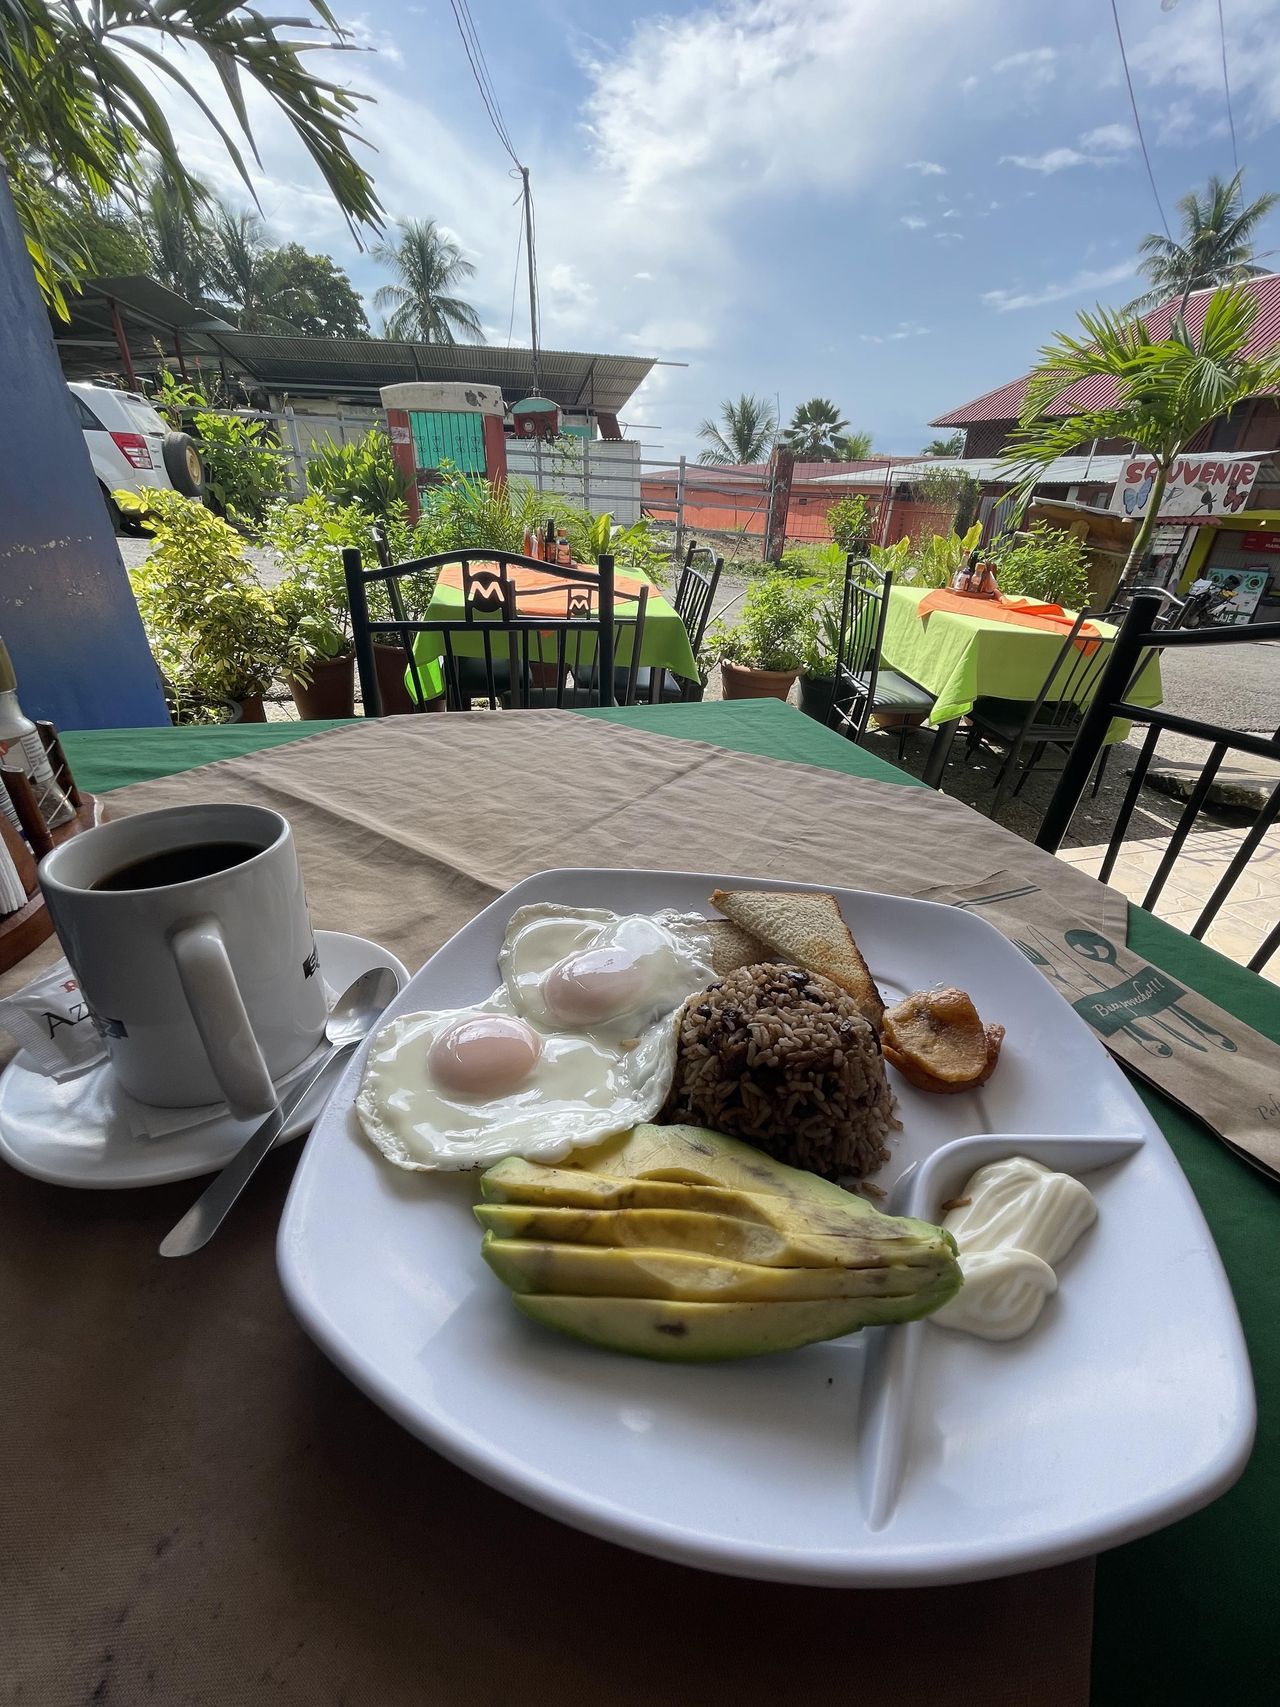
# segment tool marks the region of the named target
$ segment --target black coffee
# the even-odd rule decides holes
[[[259,846],[240,842],[218,842],[193,845],[151,855],[135,861],[99,879],[91,887],[98,891],[128,891],[161,888],[205,877],[240,865],[263,850]]]

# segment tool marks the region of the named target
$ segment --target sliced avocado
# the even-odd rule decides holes
[[[509,1157],[480,1176],[481,1192],[484,1200],[546,1208],[615,1209],[683,1209],[719,1214],[783,1229],[833,1233],[847,1232],[851,1222],[860,1233],[877,1225],[863,1202],[840,1190],[837,1200],[818,1195],[812,1203],[789,1197],[663,1179],[631,1178],[572,1167],[554,1167]]]
[[[646,1209],[588,1210],[482,1203],[474,1211],[483,1228],[501,1237],[623,1248],[633,1247],[690,1251],[741,1261],[792,1267],[856,1267],[932,1263],[939,1252],[949,1249],[941,1229],[927,1228],[928,1239],[917,1235],[927,1224],[879,1218],[888,1224],[865,1237],[856,1223],[843,1232],[830,1233],[773,1227],[700,1211]]]
[[[838,1338],[858,1330],[865,1319],[865,1300],[825,1300],[773,1303],[656,1302],[648,1299],[515,1294],[512,1299],[519,1311],[550,1328],[601,1347],[628,1354],[675,1361],[713,1361],[787,1351],[816,1341]]]
[[[837,1204],[854,1214],[876,1215],[873,1205],[831,1182],[783,1163],[750,1145],[717,1132],[695,1126],[642,1124],[583,1153],[572,1165],[594,1173],[708,1185],[802,1201],[807,1207],[819,1203]]]
[[[940,1250],[931,1273],[903,1266],[854,1269],[769,1267],[692,1253],[653,1249],[611,1249],[585,1245],[500,1239],[489,1233],[482,1242],[482,1254],[494,1272],[513,1292],[700,1302],[787,1302],[827,1299],[859,1299],[864,1306],[861,1319],[864,1325],[913,1320],[940,1306],[958,1290],[960,1274],[949,1252]]]

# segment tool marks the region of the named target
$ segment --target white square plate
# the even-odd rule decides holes
[[[880,1177],[895,1209],[933,1219],[972,1169],[994,1156],[1022,1152],[1088,1177],[1100,1217],[1060,1268],[1060,1287],[1027,1337],[999,1345],[920,1323],[734,1364],[670,1366],[584,1347],[521,1318],[481,1259],[474,1175],[407,1174],[388,1165],[360,1135],[352,1107],[362,1061],[350,1068],[305,1147],[280,1226],[278,1263],[286,1295],[305,1328],[347,1375],[410,1431],[485,1481],[576,1527],[662,1557],[728,1573],[797,1582],[878,1586],[961,1581],[1034,1568],[1132,1539],[1203,1506],[1239,1476],[1252,1442],[1254,1407],[1248,1363],[1232,1296],[1196,1200],[1164,1139],[1118,1068],[1061,996],[988,922],[964,910],[855,891],[835,892],[886,998],[947,981],[968,990],[984,1018],[1009,1028],[999,1069],[981,1091],[947,1098],[918,1093],[893,1074],[904,1128]],[[645,913],[669,907],[708,914],[711,889],[813,887],[725,875],[566,869],[533,876],[491,905],[437,952],[388,1012],[466,1005],[497,987],[497,952],[511,912],[538,900]]]

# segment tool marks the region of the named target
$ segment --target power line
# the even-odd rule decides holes
[[[1222,0],[1217,0],[1221,50],[1222,69],[1226,107],[1230,131],[1234,171],[1239,172],[1239,166],[1236,137],[1229,84]]]
[[[513,277],[507,346],[511,346],[513,334],[516,296],[519,274],[520,262],[523,244],[524,225],[523,212],[518,220],[517,246],[513,273]],[[522,201],[522,197],[517,199],[518,203]]]
[[[473,76],[492,126],[502,146],[516,166],[520,165],[497,98],[469,8],[466,0],[450,0],[451,7]]]
[[[1166,237],[1172,240],[1168,224],[1159,195],[1139,117],[1117,9],[1116,0],[1110,0],[1114,24],[1136,129],[1152,192]]]

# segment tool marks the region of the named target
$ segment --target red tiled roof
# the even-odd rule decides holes
[[[936,427],[966,426],[987,421],[1016,421],[1030,376],[1026,375],[928,423]],[[1246,282],[1260,307],[1245,354],[1252,357],[1262,355],[1280,340],[1280,274],[1269,274]],[[1047,413],[1060,416],[1106,408],[1115,400],[1115,382],[1107,376],[1090,376],[1072,383],[1055,401]],[[1158,339],[1167,337],[1181,299],[1174,298],[1142,317],[1149,331]],[[1187,302],[1186,317],[1188,328],[1195,335],[1202,329],[1204,312],[1211,291],[1194,292]]]

